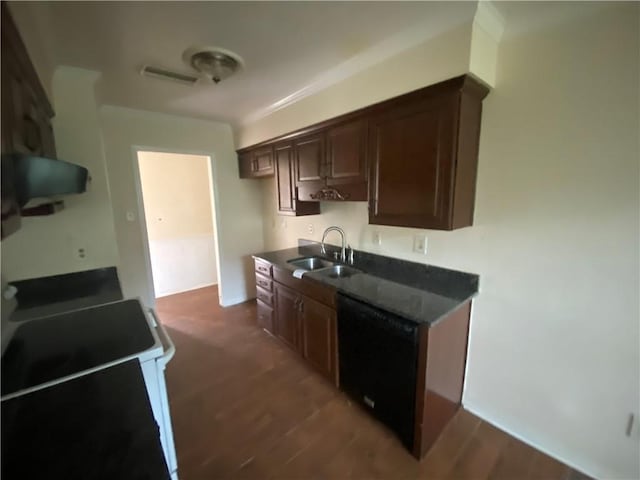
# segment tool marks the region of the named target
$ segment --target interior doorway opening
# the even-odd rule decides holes
[[[210,156],[139,150],[137,156],[144,221],[154,295],[157,298],[219,284],[214,196]]]

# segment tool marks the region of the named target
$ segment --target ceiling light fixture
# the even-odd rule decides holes
[[[217,47],[196,47],[189,47],[183,54],[183,61],[188,65],[210,81],[216,84],[232,75],[243,68],[244,62],[241,57],[230,51]]]

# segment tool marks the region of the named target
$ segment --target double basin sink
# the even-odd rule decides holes
[[[346,278],[358,273],[362,273],[360,270],[346,265],[341,264],[316,256],[307,257],[290,260],[287,262],[298,269],[302,269],[308,271],[313,271],[329,278]]]

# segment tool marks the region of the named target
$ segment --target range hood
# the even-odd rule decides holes
[[[85,192],[88,178],[88,169],[75,164],[54,159],[25,154],[3,154],[1,159],[3,166],[3,174],[9,171],[10,181],[13,186],[16,203],[22,209],[30,200],[38,198],[49,198],[69,194],[75,194]]]

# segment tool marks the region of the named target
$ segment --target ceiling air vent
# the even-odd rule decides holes
[[[154,78],[162,79],[188,85],[193,85],[197,83],[199,79],[199,76],[181,73],[168,70],[162,68],[146,65],[141,70],[142,75]]]

